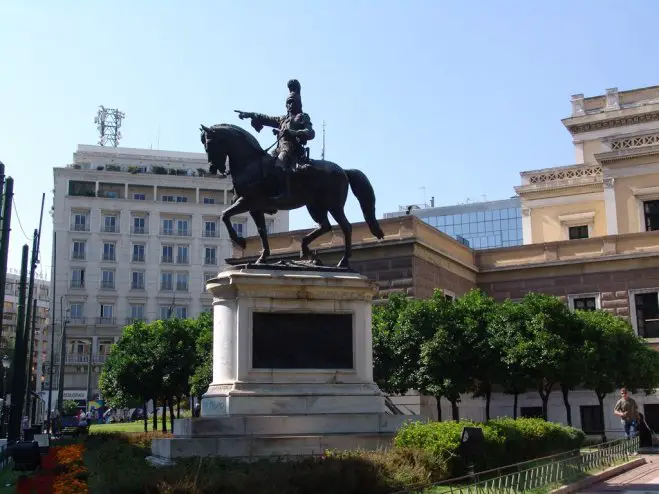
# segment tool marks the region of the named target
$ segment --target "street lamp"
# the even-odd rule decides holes
[[[7,379],[8,371],[11,365],[11,361],[10,357],[6,354],[4,354],[1,360],[2,366],[2,409],[0,419],[0,429],[2,432],[2,437],[6,437],[6,413],[8,409],[6,402],[6,383]]]

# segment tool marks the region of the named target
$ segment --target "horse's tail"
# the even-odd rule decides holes
[[[359,201],[365,220],[371,232],[376,238],[380,239],[384,238],[384,234],[376,218],[375,211],[375,204],[376,200],[374,191],[370,182],[365,174],[359,170],[354,169],[344,170],[348,178],[351,189],[353,193]]]

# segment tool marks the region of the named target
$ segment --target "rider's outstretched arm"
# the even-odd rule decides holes
[[[309,116],[305,113],[296,116],[298,123],[302,124],[301,129],[297,131],[299,135],[303,136],[307,141],[313,140],[315,136],[315,131],[313,128],[312,123]]]
[[[278,128],[285,117],[275,117],[269,116],[264,114],[254,113],[252,117],[252,121],[258,124],[265,126]]]

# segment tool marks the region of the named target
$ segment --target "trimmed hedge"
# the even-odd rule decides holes
[[[328,452],[321,457],[307,458],[289,462],[261,460],[249,463],[218,458],[193,458],[179,461],[175,467],[154,468],[144,460],[150,451],[151,439],[162,434],[117,433],[93,434],[86,438],[85,464],[90,471],[89,483],[90,491],[96,494],[322,494],[387,494],[404,490],[418,491],[434,483],[465,474],[465,467],[458,453],[462,428],[467,425],[482,427],[486,440],[486,456],[476,467],[482,470],[576,449],[584,443],[585,436],[581,431],[537,419],[511,419],[503,418],[480,424],[468,421],[454,422],[409,422],[398,431],[391,449],[371,452],[364,451]]]
[[[581,430],[534,418],[523,418],[515,420],[508,418],[499,418],[483,424],[465,420],[458,422],[409,422],[400,429],[394,440],[394,445],[399,448],[411,448],[424,450],[436,457],[438,462],[447,465],[448,474],[446,478],[458,477],[466,474],[466,467],[459,453],[459,448],[462,430],[464,426],[482,427],[485,438],[485,455],[476,461],[476,470],[485,470],[581,448],[586,438]]]

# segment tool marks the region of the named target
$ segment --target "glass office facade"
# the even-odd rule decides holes
[[[521,209],[517,207],[506,207],[501,208],[450,214],[423,215],[421,212],[418,217],[448,235],[461,241],[460,237],[468,241],[468,245],[474,249],[482,249],[522,245],[522,237]]]

